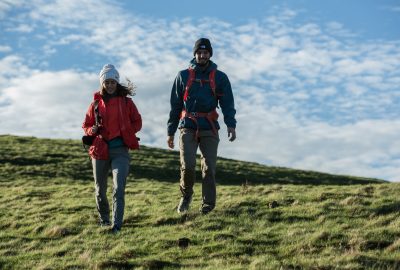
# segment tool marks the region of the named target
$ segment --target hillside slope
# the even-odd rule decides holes
[[[400,269],[400,183],[389,183],[378,180],[325,174],[264,166],[252,163],[223,159],[218,163],[220,167],[217,206],[209,215],[201,215],[198,210],[201,203],[201,185],[197,182],[194,188],[195,195],[188,214],[180,216],[175,210],[180,196],[178,182],[179,161],[177,152],[145,147],[133,154],[132,168],[133,174],[129,176],[126,188],[124,225],[119,235],[110,234],[108,228],[98,226],[97,212],[94,197],[94,188],[88,156],[77,140],[53,140],[11,136],[0,136],[0,269],[55,269],[59,270],[76,269],[202,269],[253,270],[276,269],[287,270],[302,269],[323,270],[346,269]],[[109,200],[112,191],[109,184]]]
[[[0,135],[0,178],[11,179],[16,176],[33,177],[65,177],[77,180],[91,180],[92,175],[89,158],[80,141],[76,140],[66,140],[40,139],[32,137],[22,137],[6,135]],[[342,184],[356,184],[379,183],[385,182],[378,179],[365,178],[337,175],[278,167],[265,166],[255,163],[219,158],[217,166],[217,180],[219,184],[227,184],[260,183],[269,184],[273,183],[284,184]],[[156,148],[141,146],[141,150],[132,152],[131,170],[134,177],[139,178],[157,179],[163,181],[179,181],[179,155],[178,151],[172,151]]]

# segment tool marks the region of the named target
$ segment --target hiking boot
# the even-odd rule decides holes
[[[204,204],[200,207],[200,212],[204,215],[205,215],[212,211],[213,210],[215,206]]]
[[[179,213],[183,213],[188,211],[189,209],[190,204],[192,200],[192,196],[187,196],[189,197],[181,197],[179,204],[177,208],[177,212]]]
[[[114,234],[118,234],[121,230],[121,229],[115,226],[114,226],[110,229],[110,233]]]
[[[99,226],[102,227],[112,226],[110,225],[112,224],[108,221],[104,221],[100,220],[99,222]]]

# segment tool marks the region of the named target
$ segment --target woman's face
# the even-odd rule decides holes
[[[117,82],[115,80],[111,79],[108,79],[103,82],[103,87],[109,95],[110,94],[114,94],[117,88]]]

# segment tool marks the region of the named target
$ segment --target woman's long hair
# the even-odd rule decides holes
[[[134,96],[136,93],[136,87],[129,79],[125,79],[127,80],[127,85],[122,85],[119,83],[117,83],[116,94],[118,96]],[[107,93],[104,87],[102,86],[100,91],[100,95],[105,96]]]

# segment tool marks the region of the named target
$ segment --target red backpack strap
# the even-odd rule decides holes
[[[212,90],[214,96],[216,96],[216,88],[215,77],[216,69],[214,69],[210,72],[209,76],[209,80],[210,86]]]
[[[189,68],[188,70],[189,74],[188,81],[187,80],[186,84],[183,100],[186,101],[188,97],[189,93],[189,90],[192,84],[195,79],[195,71],[193,69]]]
[[[95,120],[95,125],[98,126],[100,125],[100,121],[99,117],[100,119],[99,112],[99,101],[97,98],[93,103],[94,112]]]

